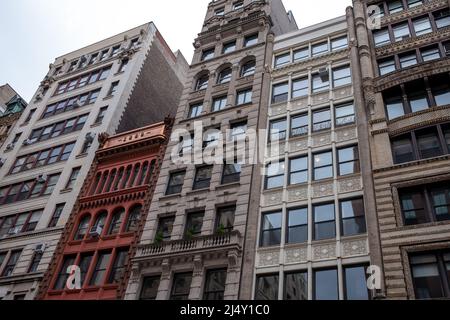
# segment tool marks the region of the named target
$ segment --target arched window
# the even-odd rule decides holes
[[[232,73],[232,69],[229,67],[228,67],[224,69],[219,73],[217,81],[218,84],[223,84],[227,83],[231,81]]]
[[[119,184],[123,176],[124,170],[124,169],[125,168],[121,167],[118,172],[118,176],[115,182],[114,181],[113,191],[114,191],[118,190],[119,186]]]
[[[203,76],[198,77],[195,88],[196,91],[203,90],[207,89],[209,80],[209,75],[207,74],[201,75]]]
[[[125,172],[125,177],[124,175],[123,182],[121,184],[121,189],[123,189],[127,187],[127,183],[131,175],[132,171],[132,166],[130,166],[132,165],[128,166]]]
[[[106,211],[102,211],[102,212],[98,214],[95,222],[94,227],[102,229],[101,230],[101,234],[105,226],[108,213]]]
[[[145,162],[142,168],[142,170],[140,178],[138,182],[138,185],[143,185],[147,174],[148,173],[148,169],[149,165],[148,162]]]
[[[78,226],[77,231],[75,235],[74,240],[83,240],[86,235],[88,231],[89,226],[91,217],[90,214],[88,214],[81,219]]]
[[[109,175],[109,171],[107,171],[103,173],[101,181],[96,193],[99,194],[101,194],[107,181]]]
[[[95,194],[96,191],[101,178],[101,174],[99,171],[96,176],[93,184],[89,193],[91,195]]]
[[[256,62],[255,60],[251,60],[246,62],[242,65],[240,75],[241,77],[245,77],[250,76],[254,74],[256,69]]]
[[[134,186],[139,174],[140,170],[140,163],[136,163],[138,164],[135,164],[133,172],[133,175],[129,183],[129,187],[133,187]]]
[[[113,235],[119,233],[121,228],[123,217],[125,213],[125,209],[123,208],[119,208],[114,211],[108,230],[108,235]]]
[[[136,205],[132,207],[129,213],[127,220],[126,228],[126,232],[133,232],[137,230],[138,225],[140,218],[140,214],[142,209],[142,205]]]
[[[109,177],[107,185],[105,189],[105,192],[110,192],[111,190],[112,185],[116,176],[117,170],[115,169],[113,169],[110,174]]]

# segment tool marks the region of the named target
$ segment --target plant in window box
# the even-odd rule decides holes
[[[224,225],[221,223],[218,227],[216,231],[216,234],[220,236],[224,235],[226,233],[226,229]]]
[[[154,243],[154,245],[160,246],[164,239],[164,236],[162,231],[158,231],[155,236]]]
[[[186,235],[185,236],[186,240],[190,241],[191,240],[193,239],[195,232],[195,230],[194,229],[190,229],[186,231]]]

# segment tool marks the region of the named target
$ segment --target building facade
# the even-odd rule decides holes
[[[6,85],[0,86],[0,148],[4,142],[7,138],[9,133],[12,131],[15,124],[27,106],[27,104],[14,90],[9,84],[4,84]]]
[[[353,69],[349,29],[346,15],[275,38],[267,136],[264,180],[260,190],[262,194],[257,224],[259,232],[253,243],[256,249],[253,284],[243,284],[253,289],[255,300],[319,300],[370,299],[373,293],[366,286],[366,268],[372,264],[371,253],[379,244],[368,236],[373,231],[369,222],[376,222],[375,205],[370,195],[370,160],[368,151],[363,141],[366,130],[364,108],[355,98],[354,79],[359,77]]]
[[[180,52],[173,54],[153,23],[148,23],[56,59],[25,112],[0,150],[1,158],[7,159],[0,171],[0,299],[33,299],[36,295],[39,285],[51,261],[57,245],[85,179],[89,171],[99,144],[97,137],[102,133],[113,134],[123,132],[164,120],[165,116],[175,113],[183,85],[186,67],[185,61]]]
[[[356,31],[365,109],[369,115],[369,144],[371,150],[376,201],[384,274],[385,297],[389,299],[416,299],[449,298],[450,242],[450,178],[449,174],[450,130],[450,23],[449,0],[358,1],[354,0],[354,9],[348,8],[347,13]],[[376,16],[380,21],[379,28],[368,27]]]
[[[164,156],[173,120],[168,118],[166,123],[160,123],[109,137],[104,136],[91,169],[69,219],[51,264],[47,271],[40,288],[39,298],[57,300],[69,299],[82,300],[121,299],[127,284],[131,266],[130,261],[135,252],[137,242],[141,234],[148,211],[162,160]],[[66,287],[68,277],[67,268],[72,265],[77,265],[80,269],[80,283],[75,289]]]
[[[202,159],[194,164],[193,157],[223,145],[225,139],[232,142],[247,131],[265,128],[269,79],[266,65],[270,60],[274,34],[279,34],[298,29],[292,15],[286,12],[281,1],[232,1],[218,0],[209,4],[202,31],[195,40],[195,51],[177,114],[173,133],[163,164],[138,250],[133,262],[133,273],[127,289],[126,299],[237,299],[241,296],[240,291],[241,277],[249,277],[242,270],[246,233],[254,227],[249,225],[248,214],[257,203],[252,197],[259,198],[259,189],[252,186],[261,179],[255,174],[256,166],[233,158],[224,164],[221,157],[220,164],[209,164]],[[183,129],[187,134],[179,140],[174,133]],[[185,162],[175,162],[173,158],[180,155],[187,157]],[[248,150],[248,144],[243,149]]]

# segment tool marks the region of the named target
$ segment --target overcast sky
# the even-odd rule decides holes
[[[48,71],[48,66],[56,57],[153,20],[173,51],[180,49],[190,63],[193,52],[192,42],[201,28],[209,0],[75,0],[0,0],[0,84],[9,83],[27,102],[31,99],[39,84]],[[287,10],[292,10],[300,28],[345,14],[345,8],[351,4],[351,0],[283,0]]]

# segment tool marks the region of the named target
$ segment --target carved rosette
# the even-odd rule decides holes
[[[361,240],[356,240],[344,242],[342,244],[342,252],[344,257],[357,256],[364,255],[368,254],[367,244],[367,240],[365,239],[359,239]]]
[[[323,245],[318,245],[313,247],[313,259],[316,260],[323,260],[336,258],[336,244],[327,244]]]
[[[279,264],[280,254],[279,250],[271,252],[262,252],[258,254],[258,266],[261,267],[275,266]]]
[[[298,248],[294,249],[287,249],[285,252],[285,263],[288,264],[302,263],[307,261],[307,248]]]

